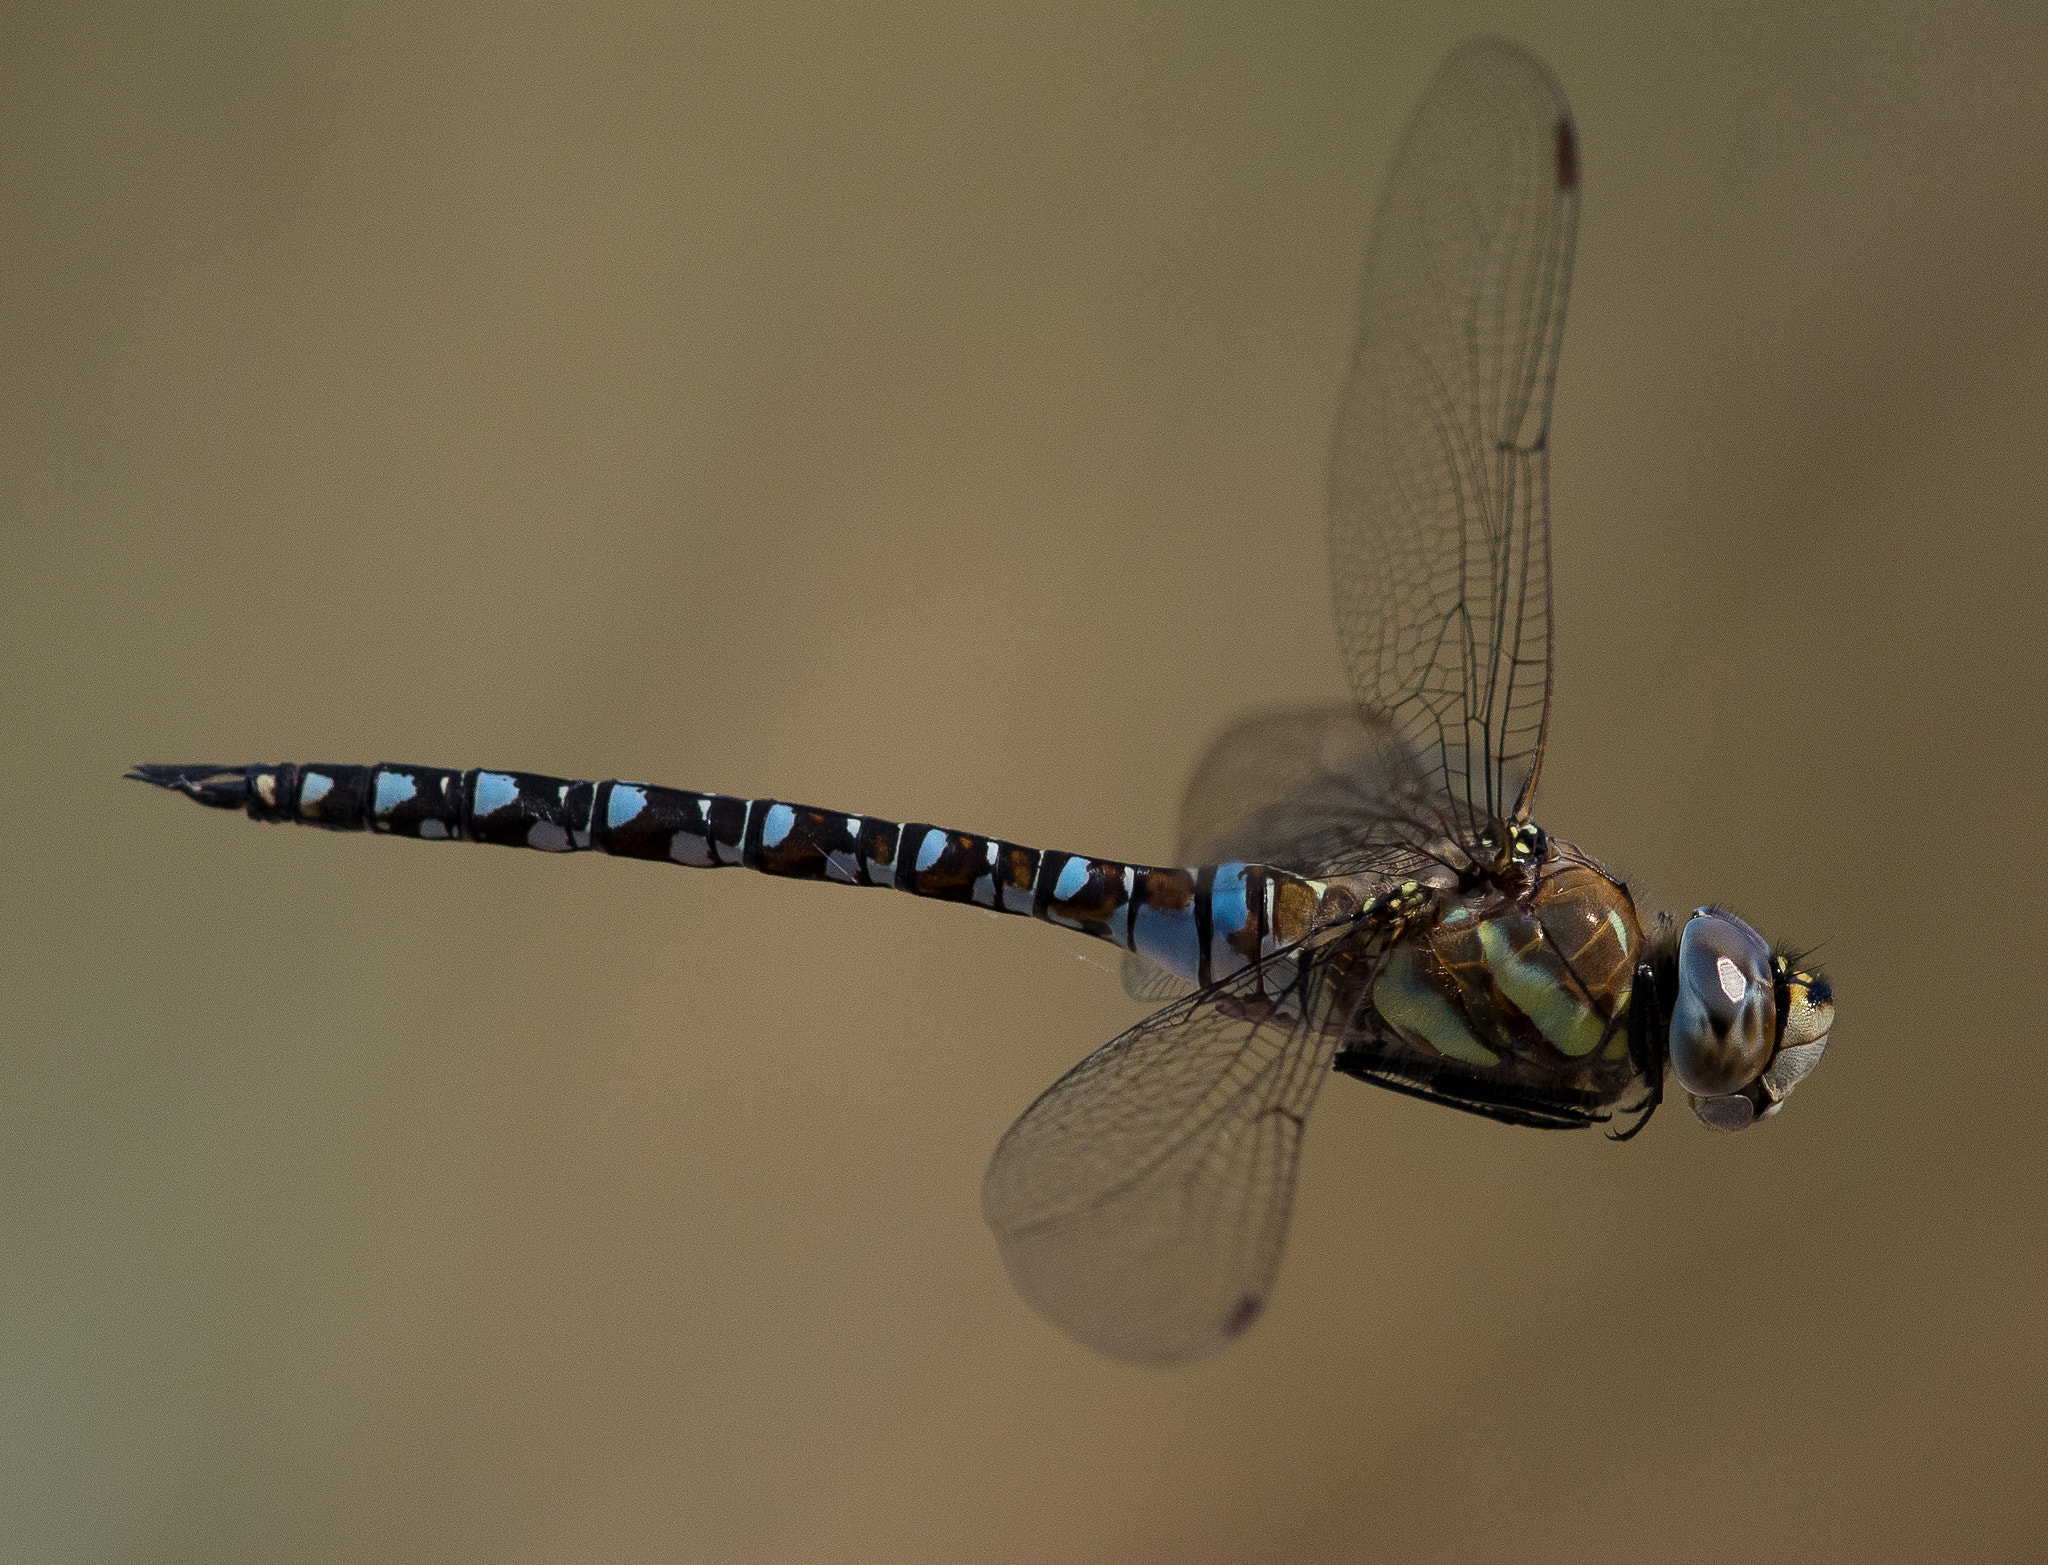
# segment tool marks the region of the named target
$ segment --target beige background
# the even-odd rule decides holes
[[[2048,497],[2048,34],[2035,9],[1620,5],[571,9],[12,7],[0,83],[6,759],[14,818],[0,878],[0,1553],[20,1561],[1199,1561],[2039,1558],[2048,1544],[2048,1075],[2040,1016],[2043,523]],[[1231,1353],[1178,1374],[1125,1369],[1068,1344],[1013,1297],[976,1211],[979,1173],[1001,1129],[1047,1081],[1134,1017],[1099,949],[1058,932],[895,898],[621,864],[259,830],[117,781],[131,761],[297,759],[491,764],[794,797],[1138,859],[1166,855],[1176,793],[1206,738],[1247,706],[1340,696],[1320,540],[1321,472],[1371,195],[1404,115],[1450,46],[1483,29],[1516,35],[1553,64],[1577,109],[1587,191],[1554,429],[1560,692],[1541,818],[1685,905],[1726,898],[1772,935],[1825,946],[1842,1009],[1829,1060],[1779,1121],[1726,1141],[1673,1112],[1631,1147],[1512,1131],[1337,1081],[1316,1115],[1289,1260],[1271,1316]]]

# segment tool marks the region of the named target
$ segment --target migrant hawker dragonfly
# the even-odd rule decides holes
[[[897,890],[1054,923],[1120,946],[1132,995],[1168,1003],[1081,1062],[1026,1110],[1001,1141],[985,1179],[984,1209],[1015,1283],[1037,1308],[1078,1339],[1125,1360],[1173,1364],[1204,1356],[1243,1332],[1263,1310],[1279,1268],[1304,1124],[1325,1078],[1336,1072],[1514,1125],[1636,1132],[1660,1102],[1667,1067],[1705,1124],[1731,1131],[1773,1114],[1821,1055],[1834,1013],[1828,984],[1722,908],[1701,908],[1681,922],[1648,907],[1639,889],[1531,822],[1549,715],[1552,641],[1547,434],[1579,198],[1579,149],[1563,94],[1544,66],[1511,45],[1485,40],[1456,52],[1415,111],[1387,176],[1366,257],[1356,347],[1336,424],[1328,529],[1338,631],[1358,705],[1256,716],[1227,731],[1200,766],[1181,807],[1179,867],[1157,868],[1027,847],[938,826],[633,783],[401,765],[144,765],[130,775],[261,820],[612,855]]]

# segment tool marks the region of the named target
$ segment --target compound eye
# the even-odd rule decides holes
[[[1672,1070],[1686,1090],[1699,1098],[1726,1097],[1759,1078],[1771,1059],[1776,1029],[1776,1004],[1768,947],[1746,923],[1730,914],[1702,908],[1686,925],[1681,935],[1678,969],[1679,991],[1671,1020],[1670,1047]]]

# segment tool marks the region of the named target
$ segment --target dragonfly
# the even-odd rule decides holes
[[[1636,1134],[1662,1102],[1668,1073],[1705,1126],[1732,1132],[1774,1115],[1821,1057],[1835,1013],[1826,977],[1720,905],[1678,918],[1652,907],[1642,888],[1531,819],[1551,713],[1553,656],[1548,434],[1580,194],[1580,146],[1562,90],[1544,65],[1511,43],[1483,39],[1454,52],[1409,119],[1377,202],[1331,457],[1327,531],[1337,633],[1356,703],[1261,713],[1228,727],[1199,764],[1179,809],[1179,865],[1159,868],[1027,846],[935,825],[648,784],[393,764],[141,765],[130,776],[254,818],[399,837],[577,851],[905,892],[1054,924],[1121,947],[1125,989],[1159,1008],[1078,1063],[1025,1110],[1000,1141],[984,1179],[983,1208],[1011,1278],[1029,1303],[1079,1341],[1125,1361],[1172,1365],[1199,1359],[1241,1336],[1269,1305],[1286,1237],[1306,1121],[1325,1081],[1338,1074],[1514,1126]]]

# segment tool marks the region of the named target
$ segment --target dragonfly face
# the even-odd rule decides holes
[[[1678,991],[1668,1030],[1671,1070],[1688,1093],[1695,1114],[1710,1128],[1734,1132],[1777,1113],[1787,1095],[1818,1063],[1834,1018],[1831,991],[1824,978],[1796,969],[1788,958],[1773,955],[1748,923],[1722,909],[1696,909],[1680,936],[1677,970]]]

